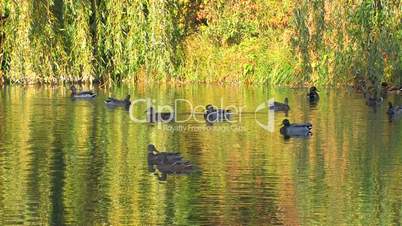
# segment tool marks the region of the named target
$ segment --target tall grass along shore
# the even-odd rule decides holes
[[[385,1],[373,0],[302,1],[288,0],[281,1],[249,0],[236,1],[232,0],[213,1],[199,0],[129,0],[125,1],[103,0],[60,0],[24,1],[2,0],[0,4],[0,83],[44,83],[89,82],[115,83],[147,80],[214,83],[218,82],[291,85],[314,83],[323,85],[348,84],[354,81],[365,80],[378,87],[382,80],[401,85],[402,71],[401,43],[402,39],[400,1],[394,0]]]

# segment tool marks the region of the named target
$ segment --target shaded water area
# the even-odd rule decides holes
[[[375,111],[365,105],[360,95],[338,89],[321,90],[321,99],[315,107],[307,103],[305,89],[267,88],[240,86],[229,87],[197,85],[179,86],[140,86],[115,88],[108,90],[97,89],[98,97],[92,101],[72,101],[67,87],[3,87],[0,92],[0,225],[7,225],[148,225],[152,224],[165,225],[324,225],[401,225],[402,219],[402,120],[389,123],[385,113],[386,104]],[[107,108],[102,101],[109,95],[123,97],[130,93],[132,99],[147,98],[155,99],[155,105],[173,105],[176,99],[182,98],[203,106],[209,103],[242,106],[245,113],[235,123],[222,123],[209,126],[197,120],[163,125],[131,122],[129,111]],[[263,124],[267,117],[263,110],[257,114],[253,113],[258,106],[273,97],[282,101],[287,95],[291,108],[288,117],[291,121],[303,122],[307,121],[313,123],[313,137],[306,139],[284,139],[279,132],[280,124],[285,117],[284,113],[277,113],[274,120],[275,130],[271,133],[260,126],[257,121]],[[196,172],[189,175],[168,175],[165,181],[160,181],[154,172],[149,171],[147,163],[147,146],[152,142],[158,149],[176,151],[199,168],[201,172]],[[144,115],[145,105],[137,105],[131,113],[138,116]],[[188,105],[182,104],[177,107],[183,118],[190,110]],[[388,99],[401,104],[402,98],[391,95]]]

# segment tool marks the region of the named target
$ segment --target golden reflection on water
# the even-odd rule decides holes
[[[71,101],[67,87],[4,87],[0,92],[0,225],[26,224],[61,225],[138,225],[161,224],[257,225],[272,224],[297,225],[336,225],[340,224],[361,225],[399,225],[402,221],[402,120],[389,124],[385,114],[385,106],[375,112],[364,105],[359,96],[338,90],[323,91],[318,106],[310,106],[306,101],[304,90],[282,89],[266,89],[253,87],[183,86],[179,87],[154,85],[114,88],[110,90],[97,90],[99,94],[95,101]],[[183,124],[169,123],[170,130],[158,125],[137,124],[132,122],[127,111],[104,107],[103,100],[109,95],[123,97],[129,93],[133,98],[151,98],[156,100],[156,104],[174,104],[175,99],[183,98],[202,106],[211,103],[219,105],[222,98],[225,105],[235,105],[244,107],[244,111],[252,113],[257,106],[272,97],[281,100],[288,95],[291,108],[288,118],[292,121],[309,121],[313,123],[313,136],[308,139],[296,139],[284,140],[279,133],[280,123],[285,116],[281,112],[275,115],[276,132],[269,133],[257,125],[253,114],[245,114],[236,125],[225,123],[209,127],[204,123],[193,121]],[[155,144],[158,149],[177,151],[200,168],[201,172],[188,175],[168,176],[166,182],[161,182],[153,173],[148,171],[146,147],[150,143]],[[144,114],[145,106],[138,106],[133,111],[136,116]],[[191,110],[187,105],[180,105],[179,112],[187,112]],[[400,97],[388,97],[393,101],[401,103]],[[264,120],[263,116],[257,115],[260,120]],[[196,126],[199,130],[189,130]]]

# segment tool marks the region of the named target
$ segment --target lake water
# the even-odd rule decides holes
[[[241,86],[161,86],[155,85],[97,89],[98,97],[92,101],[72,101],[67,87],[2,87],[0,93],[0,225],[240,225],[402,225],[402,120],[390,123],[385,113],[386,104],[375,111],[364,104],[361,95],[339,89],[321,90],[319,104],[312,106],[306,101],[306,89],[268,88]],[[188,100],[178,104],[177,111],[184,122],[152,125],[132,122],[133,117],[143,117],[146,106],[140,103],[129,110],[107,108],[102,101],[108,96],[125,97],[128,93],[132,100],[151,98],[156,106],[166,105],[173,106],[177,99]],[[160,150],[176,151],[199,168],[199,172],[186,175],[169,175],[161,181],[156,172],[150,172],[147,163],[147,144],[154,144]],[[284,139],[279,132],[285,113],[268,114],[266,108],[254,114],[256,109],[271,98],[282,100],[288,96],[291,108],[287,118],[292,122],[311,122],[313,126],[313,137]],[[210,103],[220,106],[222,102],[224,106],[240,107],[243,113],[233,115],[236,122],[207,125],[201,113],[189,120],[185,120],[192,110],[189,104],[204,106]],[[402,97],[391,96],[387,99],[402,104]]]

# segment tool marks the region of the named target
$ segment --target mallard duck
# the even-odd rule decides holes
[[[360,93],[367,89],[367,82],[366,80],[362,78],[357,77],[355,78],[354,79],[353,87],[356,92]]]
[[[402,115],[402,106],[393,106],[392,102],[389,102],[388,104],[389,106],[387,112],[388,116],[393,117],[397,116]]]
[[[388,91],[402,91],[402,86],[390,86],[388,89]]]
[[[387,91],[390,93],[402,94],[402,86],[392,86],[388,87]]]
[[[382,82],[381,85],[382,91],[389,92],[395,92],[402,91],[402,86],[390,85],[386,82]]]
[[[110,97],[109,98],[105,100],[105,104],[112,107],[126,107],[126,108],[130,106],[131,105],[130,96],[131,95],[127,95],[126,99],[120,100]]]
[[[95,98],[96,96],[96,94],[92,91],[87,91],[77,92],[77,90],[75,86],[73,85],[70,87],[71,93],[72,91],[71,96],[73,98],[90,99]]]
[[[195,167],[189,162],[183,161],[177,161],[171,164],[160,164],[155,167],[162,173],[165,174],[188,174],[194,171],[195,171]]]
[[[159,152],[153,144],[149,144],[147,148],[148,152],[148,157],[147,155],[149,165],[168,164],[172,164],[177,161],[181,161],[182,159],[180,153],[168,152]]]
[[[383,97],[378,97],[376,98],[372,96],[366,91],[364,91],[363,95],[366,101],[366,104],[369,106],[374,107],[382,104],[384,100]]]
[[[149,107],[146,112],[147,116],[147,121],[151,123],[158,122],[171,122],[175,121],[175,114],[172,112],[155,112],[153,107]]]
[[[310,102],[314,102],[319,100],[319,96],[318,92],[319,92],[317,88],[314,85],[312,88],[311,86],[309,93],[307,95],[309,99]]]
[[[305,123],[295,124],[297,123],[291,124],[290,121],[288,119],[284,119],[282,123],[283,126],[282,127],[281,126],[280,133],[286,137],[299,136],[307,136],[311,135],[312,124],[310,123]]]
[[[204,119],[209,123],[219,122],[223,121],[230,120],[232,114],[230,110],[220,109],[216,109],[210,104],[209,103],[206,107],[206,111],[204,113]]]
[[[270,103],[269,108],[270,110],[279,111],[289,111],[290,109],[289,105],[288,104],[288,99],[287,96],[284,100],[284,103],[278,102],[274,101],[276,102]]]
[[[147,148],[148,150],[148,157],[147,155],[148,163],[148,170],[151,172],[155,172],[155,168],[164,175],[165,180],[167,174],[186,174],[194,172],[197,168],[188,161],[183,160],[179,153],[169,152],[159,152],[153,144],[149,144]]]

